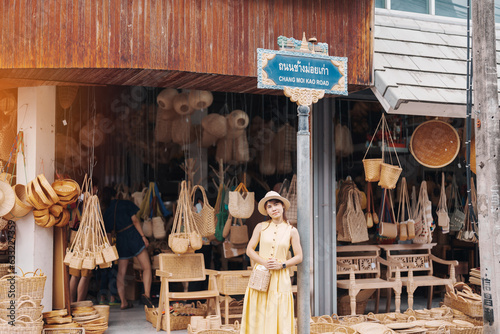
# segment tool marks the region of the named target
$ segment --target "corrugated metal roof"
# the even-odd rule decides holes
[[[404,13],[381,9],[376,9],[374,33],[374,85],[372,89],[388,113],[431,115],[453,117],[465,117],[466,89],[466,81],[467,29],[465,20],[456,19],[409,13]],[[500,34],[497,32],[497,52],[500,45]],[[454,108],[444,108],[443,104],[454,105]],[[497,53],[497,66],[500,61],[499,51]],[[423,108],[418,108],[419,102]]]

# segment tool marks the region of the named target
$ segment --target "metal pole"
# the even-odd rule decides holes
[[[474,84],[474,110],[479,120],[476,130],[476,155],[478,194],[478,210],[480,261],[482,285],[482,293],[484,324],[484,334],[500,333],[500,314],[500,264],[498,260],[500,256],[500,169],[499,165],[500,147],[500,116],[498,112],[498,94],[495,41],[494,0],[473,0],[472,5],[472,33]]]
[[[297,226],[303,251],[303,262],[298,265],[297,277],[298,281],[297,304],[297,315],[298,319],[297,328],[299,334],[310,334],[310,239],[311,205],[311,192],[310,188],[311,182],[310,140],[309,121],[310,108],[307,106],[298,106],[297,158],[297,193],[298,213]]]

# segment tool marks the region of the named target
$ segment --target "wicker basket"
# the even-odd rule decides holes
[[[83,328],[44,328],[42,332],[42,334],[85,334],[85,329]]]
[[[482,334],[483,332],[483,326],[473,326],[475,327],[460,328],[458,327],[454,328],[450,328],[450,334]]]
[[[338,315],[343,316],[352,314],[351,313],[351,308],[350,301],[344,302],[339,300],[337,304],[337,309]],[[365,300],[363,301],[357,301],[356,304],[356,314],[364,314],[368,301],[369,300]]]
[[[444,301],[444,305],[452,308],[462,312],[467,315],[471,317],[483,317],[483,309],[481,300],[477,302],[467,301],[461,297],[461,299],[457,298],[452,298],[447,295],[445,295]]]
[[[457,155],[460,149],[460,139],[456,130],[449,124],[445,122],[437,120],[432,120],[423,123],[416,128],[411,138],[410,145],[410,152],[418,162],[424,166],[431,168],[441,168],[451,163]]]
[[[240,333],[240,329],[239,322],[235,320],[235,323],[231,325],[222,325],[221,328],[217,329],[213,329],[193,330],[193,329],[190,324],[188,325],[187,329],[187,333],[190,334],[236,334]]]
[[[190,323],[192,314],[197,316],[202,315],[206,315],[207,309],[205,308],[193,308],[191,307],[189,311],[191,315],[187,316],[179,315],[170,315],[170,331],[176,330],[180,330],[187,329]],[[145,312],[147,321],[152,323],[153,327],[156,327],[157,318],[158,314],[158,308],[148,308],[145,305]],[[166,316],[163,314],[161,322],[161,328],[166,331]]]
[[[18,316],[15,321],[15,326],[10,325],[6,320],[0,319],[0,334],[40,334],[43,329],[43,321],[41,317],[33,321],[29,316]]]
[[[38,268],[35,272],[31,272],[23,273],[23,276],[11,274],[6,275],[0,278],[0,300],[8,299],[9,293],[11,289],[11,284],[13,278],[14,280],[16,295],[25,295],[29,296],[33,300],[39,300],[43,299],[45,283],[47,278],[43,273],[36,274],[39,270]],[[26,276],[31,274],[33,276]]]
[[[380,176],[380,180],[378,183],[379,186],[386,189],[393,189],[395,188],[400,175],[402,171],[402,168],[398,166],[391,165],[386,163],[381,163]]]
[[[365,173],[365,180],[368,182],[376,182],[380,180],[380,174],[382,159],[364,159],[362,160],[363,164]]]
[[[28,316],[32,319],[37,319],[42,316],[43,306],[38,306],[37,303],[31,300],[26,300],[28,301],[23,301],[16,305],[14,313],[17,316]],[[11,313],[10,309],[1,307],[0,310],[0,318],[4,320],[10,321],[11,319],[9,317]]]

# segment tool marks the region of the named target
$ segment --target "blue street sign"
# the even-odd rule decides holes
[[[318,54],[301,53],[297,52],[258,49],[258,88],[271,89],[284,89],[284,87],[305,88],[319,90],[324,90],[326,94],[347,95],[347,57],[334,57]]]

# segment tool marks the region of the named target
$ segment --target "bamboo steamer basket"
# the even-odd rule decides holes
[[[460,139],[456,130],[448,123],[438,120],[432,120],[423,123],[416,128],[411,138],[410,145],[410,152],[417,161],[424,166],[431,168],[441,168],[450,164],[457,156],[460,149]]]

